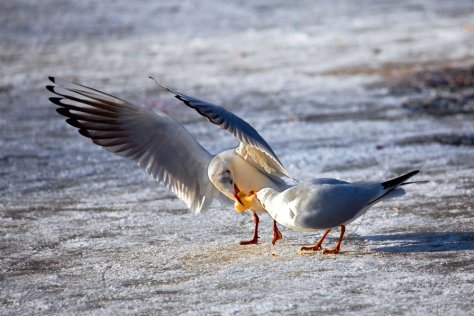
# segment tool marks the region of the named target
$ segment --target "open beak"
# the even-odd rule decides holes
[[[238,193],[240,193],[240,190],[235,182],[234,183],[234,192],[233,196],[236,200],[237,201],[243,206],[244,206],[244,205],[240,198],[239,199]]]

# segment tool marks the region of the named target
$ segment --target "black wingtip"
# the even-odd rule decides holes
[[[81,128],[82,128],[81,124],[76,120],[72,118],[68,118],[66,121],[68,124],[72,126],[80,129]]]
[[[155,83],[156,84],[163,89],[167,90],[167,91],[172,93],[176,95],[178,94],[172,90],[165,85],[158,81],[157,79],[150,75],[148,75],[148,78],[154,81]]]
[[[48,76],[48,78],[51,82],[55,83],[55,77],[51,76]]]
[[[147,77],[155,82],[155,84],[156,84],[161,87],[164,88],[164,87],[157,79],[156,80],[153,76],[149,75]]]
[[[64,98],[56,97],[50,97],[49,100],[51,102],[54,104],[58,105],[59,106],[63,106],[61,102],[60,101]]]
[[[71,116],[71,114],[68,109],[61,107],[60,108],[56,108],[56,112],[64,116],[69,117]]]
[[[54,91],[54,86],[50,85],[47,85],[46,88],[47,90],[53,93],[57,93]]]
[[[91,136],[89,132],[90,131],[85,130],[87,129],[82,129],[82,128],[78,130],[79,134],[80,134],[85,137],[90,138],[91,138]]]
[[[403,183],[407,180],[420,172],[419,170],[415,170],[394,179],[389,180],[385,182],[381,183],[384,189],[388,189],[399,185]]]

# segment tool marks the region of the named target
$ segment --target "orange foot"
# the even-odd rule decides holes
[[[274,235],[272,240],[272,244],[275,245],[275,244],[278,240],[282,239],[282,234],[279,230],[277,226],[277,223],[274,219],[273,223],[273,227]]]
[[[302,246],[301,251],[316,251],[320,249],[322,244],[322,243],[330,231],[330,229],[327,229],[322,236],[314,246],[307,247],[303,247]]]
[[[320,244],[319,246],[314,245],[316,246],[301,247],[300,251],[316,251],[321,248]]]
[[[335,254],[339,253],[341,242],[342,242],[345,230],[345,225],[341,225],[341,227],[340,236],[338,241],[334,249],[327,249],[323,251],[323,254]]]
[[[240,245],[246,245],[257,244],[258,242],[258,235],[259,217],[255,214],[257,213],[253,213],[253,217],[255,225],[254,230],[253,238],[250,240],[246,241],[242,241],[241,240]]]
[[[259,237],[255,238],[251,240],[245,241],[240,241],[240,245],[247,245],[256,244],[258,243],[258,239]]]
[[[337,247],[333,249],[325,249],[323,252],[323,254],[337,254],[339,251],[340,250],[339,247]]]

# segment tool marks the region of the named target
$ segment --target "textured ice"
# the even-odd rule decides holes
[[[188,314],[261,314],[278,313],[373,314],[473,314],[474,285],[474,227],[473,204],[474,170],[472,142],[461,145],[439,140],[438,135],[472,138],[474,113],[436,116],[402,106],[413,97],[430,98],[438,94],[438,89],[410,89],[394,92],[393,85],[410,80],[418,70],[471,66],[474,59],[474,3],[470,1],[234,1],[21,1],[0,1],[0,67],[0,307],[0,314]],[[129,161],[114,156],[81,137],[56,114],[44,88],[49,74],[77,81],[175,116],[213,153],[236,144],[232,138],[156,87],[149,73],[176,90],[224,105],[249,122],[262,134],[295,178],[333,177],[351,181],[387,179],[413,169],[423,170],[417,178],[431,180],[428,184],[409,187],[407,196],[378,205],[348,227],[341,255],[299,254],[299,246],[313,244],[320,235],[282,230],[285,239],[271,246],[271,218],[262,215],[259,245],[242,247],[237,241],[249,238],[253,228],[250,214],[239,215],[229,207],[216,206],[198,217],[191,214],[182,202]],[[330,233],[327,246],[336,241],[337,233]]]

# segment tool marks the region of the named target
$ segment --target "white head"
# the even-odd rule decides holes
[[[234,189],[234,184],[233,171],[232,166],[229,159],[222,155],[216,155],[211,161],[208,168],[208,176],[211,181],[216,188],[227,196],[233,199]]]

